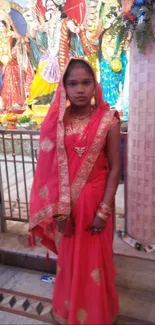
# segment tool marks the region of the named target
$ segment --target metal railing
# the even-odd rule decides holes
[[[0,198],[1,202],[0,212],[1,230],[4,231],[5,229],[5,224],[7,220],[23,222],[28,222],[29,216],[29,199],[30,191],[32,184],[39,147],[39,131],[28,131],[14,130],[12,131],[0,130],[0,188],[1,196]]]
[[[6,221],[10,220],[20,222],[28,222],[29,218],[29,197],[34,175],[38,152],[39,150],[39,131],[30,131],[16,130],[10,131],[4,130],[0,130],[0,220],[1,230],[5,232]],[[127,170],[127,133],[121,133],[122,163],[121,174],[121,178],[124,182],[125,194],[125,210],[126,212],[127,182],[126,172]]]

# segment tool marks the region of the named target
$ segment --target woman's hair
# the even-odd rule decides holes
[[[80,67],[86,70],[85,71],[89,72],[92,77],[93,77],[94,81],[95,84],[95,76],[93,70],[87,62],[83,60],[79,59],[72,59],[69,64],[64,74],[63,79],[63,83],[65,87],[66,85],[67,80],[71,73],[74,68],[78,65],[82,66]]]

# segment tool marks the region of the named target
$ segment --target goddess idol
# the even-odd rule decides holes
[[[27,21],[31,22],[31,27],[34,30],[40,30],[46,32],[48,40],[48,49],[43,54],[40,59],[36,74],[34,78],[28,100],[28,104],[35,103],[37,97],[46,96],[52,93],[54,93],[60,80],[60,76],[66,63],[70,56],[79,56],[90,55],[92,51],[92,46],[86,37],[85,30],[83,23],[86,13],[86,4],[85,0],[74,0],[69,1],[59,0],[51,1],[53,0],[41,0],[30,3],[29,10],[27,14]]]
[[[29,34],[39,31],[47,35],[47,48],[41,55],[34,79],[31,88],[28,100],[29,105],[35,102],[36,98],[41,97],[42,95],[46,96],[54,92],[60,79],[60,70],[58,57],[59,47],[59,43],[62,23],[65,17],[61,11],[61,7],[64,3],[64,0],[56,0],[55,2],[47,0],[39,1],[35,0],[34,2],[30,1],[29,4],[29,9],[27,13],[26,11],[25,17],[30,27]]]
[[[0,61],[3,66],[3,81],[1,87],[1,96],[3,100],[5,109],[10,110],[14,106],[23,106],[32,81],[33,75],[32,71],[27,55],[27,48],[26,41],[18,32],[9,14],[11,9],[9,2],[0,0]]]

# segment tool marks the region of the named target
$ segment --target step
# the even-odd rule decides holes
[[[128,289],[142,290],[147,292],[148,291],[155,293],[155,253],[147,253],[143,251],[138,251],[132,248],[116,235],[114,241],[114,261],[116,268],[117,273],[116,280],[116,284],[121,287],[124,287]]]
[[[120,316],[115,324],[116,325],[152,325],[150,324],[154,325],[152,323],[143,321],[141,320],[134,319],[130,317]]]
[[[144,252],[139,252],[132,248],[128,244],[124,243],[119,237],[115,236],[114,243],[114,260],[117,272],[116,283],[119,287],[123,287],[146,291],[150,291],[155,293],[155,253],[148,254]],[[56,262],[57,258],[56,255],[51,252],[49,252],[51,263],[49,266],[46,262],[46,255],[47,251],[40,243],[38,239],[37,246],[33,247],[28,247],[28,241],[26,235],[17,235],[13,233],[8,232],[6,233],[0,233],[0,261],[2,264],[16,266],[43,272],[49,272],[56,273]]]
[[[149,292],[147,290],[147,292],[140,290],[129,289],[121,287],[117,287],[117,290],[119,294],[121,315],[128,317],[139,320],[139,321],[143,320],[143,322],[150,322],[154,324],[155,324],[155,293]]]
[[[28,240],[27,235],[16,235],[12,233],[6,232],[8,233],[0,233],[0,263],[6,265],[14,266],[42,272],[49,272],[55,274],[56,272],[56,261],[57,259],[55,254],[51,252],[49,252],[50,260],[50,264],[46,264],[46,256],[47,252],[46,248],[41,245],[39,240],[37,240],[37,245],[34,247],[29,247],[28,244]]]

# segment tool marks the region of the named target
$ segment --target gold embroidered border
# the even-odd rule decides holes
[[[66,151],[64,145],[64,132],[65,134],[63,119],[66,108],[66,94],[64,89],[62,85],[60,92],[60,105],[59,109],[60,109],[58,124],[57,131],[57,146],[58,164],[59,186],[59,202],[46,206],[42,209],[32,216],[31,220],[30,229],[37,225],[37,224],[42,222],[45,218],[47,219],[52,217],[53,215],[60,214],[70,214],[71,207],[70,202],[70,187],[69,182],[68,161]],[[47,145],[47,140],[45,144]]]
[[[102,148],[108,132],[109,131],[111,122],[114,115],[116,111],[114,109],[113,111],[109,111],[103,116],[100,124],[97,131],[96,135],[87,155],[87,156],[84,160],[74,181],[71,188],[71,195],[73,207],[75,205],[86,182],[89,176],[93,166]]]
[[[70,203],[70,189],[69,178],[68,165],[68,161],[66,151],[64,145],[64,138],[65,130],[63,120],[64,115],[66,107],[66,94],[64,89],[62,85],[60,92],[61,90],[60,106],[60,110],[58,123],[57,132],[57,142],[58,162],[58,166],[59,172],[58,170],[59,180],[59,202],[64,202],[69,205]],[[67,210],[67,214],[71,213]]]
[[[74,131],[74,134],[77,134],[82,136],[82,137],[84,136],[80,133],[84,133],[83,132],[88,125],[88,123],[83,123],[85,124],[81,125],[80,126],[75,124],[74,126],[74,130],[73,131],[71,125],[67,125],[65,128],[65,135],[68,136],[72,136]]]
[[[54,239],[55,244],[57,251],[58,253],[59,251],[60,243],[63,236],[63,234],[58,231],[58,226],[56,226],[55,234]]]
[[[47,219],[52,217],[54,215],[61,214],[65,214],[69,212],[70,210],[70,203],[62,202],[61,203],[57,203],[46,206],[40,210],[34,215],[32,217],[30,220],[30,229],[31,229],[42,222],[45,218]]]

